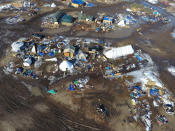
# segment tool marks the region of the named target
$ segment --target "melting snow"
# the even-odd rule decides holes
[[[175,67],[173,66],[171,66],[167,68],[168,72],[170,72],[174,77],[175,75]]]

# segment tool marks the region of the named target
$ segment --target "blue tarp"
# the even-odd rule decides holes
[[[136,57],[138,60],[138,61],[142,61],[141,56],[140,58],[137,54]]]
[[[80,4],[79,5],[86,3],[82,0],[72,0],[72,3],[76,4]]]
[[[48,55],[52,57],[53,55],[54,57],[54,53],[53,52],[49,52]]]
[[[102,40],[97,41],[102,44],[104,44],[104,41]]]
[[[111,68],[109,67],[105,67],[106,70],[109,70]]]
[[[114,76],[114,73],[111,73],[112,76]]]
[[[127,16],[128,21],[129,20],[131,20],[133,19],[129,16]]]
[[[99,27],[98,27],[96,28],[96,32],[98,32],[102,29]]]
[[[40,56],[44,56],[44,53],[43,52],[39,52],[38,55]]]
[[[134,86],[133,88],[138,90],[139,91],[142,89],[138,86]]]
[[[112,21],[114,19],[112,17],[104,16],[104,20]]]
[[[69,86],[69,90],[74,91],[76,89],[72,88],[72,85],[70,84]]]
[[[158,15],[159,13],[160,12],[154,11],[154,15]]]
[[[159,90],[157,89],[150,89],[150,94],[154,96],[155,96],[159,95]]]
[[[53,89],[52,89],[47,92],[51,94],[56,94],[56,91]]]
[[[91,69],[91,65],[87,65],[88,69]]]

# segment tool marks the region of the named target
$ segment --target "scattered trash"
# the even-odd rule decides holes
[[[72,88],[77,89],[77,88],[80,89],[84,89],[89,80],[89,77],[87,76],[84,78],[80,78],[73,81]]]
[[[49,90],[48,89],[48,93],[52,94],[56,94],[56,91],[53,89]]]
[[[172,104],[164,104],[163,106],[165,110],[166,113],[170,115],[174,115],[174,105]]]
[[[156,117],[157,123],[160,127],[161,126],[168,123],[168,122],[167,118],[163,115],[157,115]]]
[[[16,17],[8,18],[6,19],[6,23],[9,24],[14,24],[25,21],[25,19],[20,17],[21,16],[14,16]]]
[[[8,66],[5,66],[3,70],[5,74],[11,74],[9,73],[13,72],[14,68],[14,62],[10,62]]]

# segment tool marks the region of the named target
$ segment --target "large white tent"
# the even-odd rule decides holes
[[[133,54],[134,52],[134,51],[131,45],[129,45],[125,46],[116,48],[108,48],[104,50],[106,51],[103,52],[106,57],[110,59],[115,59],[120,57],[130,55],[128,54]]]
[[[63,61],[59,66],[60,70],[63,71],[69,70],[69,71],[73,69],[73,64],[71,62],[67,61]]]

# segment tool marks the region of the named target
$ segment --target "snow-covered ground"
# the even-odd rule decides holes
[[[173,66],[171,66],[167,68],[168,72],[170,72],[174,77],[175,75],[175,67]]]
[[[154,63],[151,58],[148,54],[143,53],[143,54],[140,55],[142,59],[144,59],[148,60],[148,64],[147,66],[142,68],[139,70],[131,72],[126,75],[131,76],[133,76],[134,77],[133,82],[134,83],[141,83],[142,87],[142,89],[146,91],[146,86],[144,86],[148,83],[149,79],[150,81],[154,81],[156,85],[157,86],[163,88],[164,86],[160,79],[159,78],[159,73],[158,73],[156,65]]]

